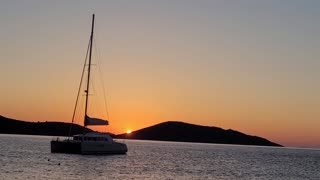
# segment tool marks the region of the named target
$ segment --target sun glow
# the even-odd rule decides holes
[[[126,133],[129,134],[131,133],[131,130],[127,130]]]

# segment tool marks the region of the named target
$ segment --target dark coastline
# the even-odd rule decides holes
[[[169,121],[135,131],[129,134],[112,135],[113,137],[123,139],[155,140],[162,141],[194,142],[201,143],[235,144],[244,145],[273,146],[283,146],[260,137],[248,135],[231,129],[225,130],[221,128],[196,125],[182,122],[177,122]],[[0,115],[0,134],[14,134],[37,135],[60,136],[68,136],[71,123],[55,122],[29,122],[7,118]],[[73,124],[70,135],[79,134],[83,133],[85,127],[75,124]],[[92,132],[93,130],[86,128],[85,132]]]
[[[207,143],[230,144],[247,145],[270,146],[275,146],[282,147],[282,145],[272,142],[264,138],[248,135],[231,129],[225,130],[221,128],[215,127],[204,126],[196,125],[182,122],[168,121],[170,122],[165,122],[152,126],[135,131],[129,134],[125,134],[115,135],[116,138],[128,139],[151,140],[167,141],[190,142]]]
[[[3,134],[17,134],[34,135],[38,135],[59,136],[68,136],[71,123],[55,122],[29,122],[18,120],[8,118],[1,116],[0,117],[0,133]],[[84,129],[85,128],[76,124],[73,124],[72,126],[70,135],[79,134],[83,133]],[[86,127],[85,132],[92,132],[92,130],[87,128]]]

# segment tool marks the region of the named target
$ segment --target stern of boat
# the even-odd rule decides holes
[[[51,152],[54,153],[62,153],[77,154],[81,154],[81,142],[79,141],[65,140],[59,141],[61,140],[52,140],[51,143]]]

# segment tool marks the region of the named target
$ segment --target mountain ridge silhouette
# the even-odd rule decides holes
[[[245,134],[231,129],[225,130],[221,128],[212,126],[205,126],[176,121],[169,121],[161,123],[149,127],[134,131],[129,134],[123,133],[125,134],[116,135],[115,138],[131,139],[150,140],[171,141],[192,142],[207,143],[230,144],[248,145],[271,146],[282,146],[282,145],[272,142],[264,138]]]
[[[129,135],[125,133],[116,135],[110,133],[113,137],[123,139],[155,140],[162,141],[192,142],[203,143],[233,144],[246,145],[271,146],[282,146],[282,145],[272,142],[264,138],[245,134],[231,129],[225,130],[221,128],[212,126],[205,126],[176,121],[167,121],[155,125],[131,132]],[[29,122],[8,118],[0,115],[0,134],[15,134],[38,135],[61,136],[68,136],[71,123],[59,122]],[[82,134],[84,130],[84,127],[73,123],[70,135],[78,134]],[[94,132],[90,128],[85,128],[85,132]]]

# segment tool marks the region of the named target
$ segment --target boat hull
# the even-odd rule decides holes
[[[126,144],[121,143],[117,142],[109,143],[93,141],[79,141],[67,140],[63,141],[53,140],[51,142],[51,152],[53,153],[57,153],[78,154],[91,155],[100,154],[126,154],[127,150],[127,148]]]
[[[69,141],[62,141],[52,140],[51,143],[51,152],[54,153],[62,153],[77,154],[81,154],[81,142]]]
[[[127,147],[125,144],[117,142],[109,143],[100,142],[90,141],[85,141],[81,143],[81,148],[82,154],[125,154],[127,151]]]

